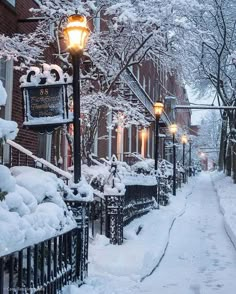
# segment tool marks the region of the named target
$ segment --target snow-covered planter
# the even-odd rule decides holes
[[[15,167],[10,170],[7,167],[0,165],[0,190],[3,196],[0,202],[0,256],[5,255],[9,253],[39,242],[70,230],[76,226],[72,213],[68,210],[62,198],[61,194],[64,188],[64,183],[53,174],[38,169],[27,167]]]

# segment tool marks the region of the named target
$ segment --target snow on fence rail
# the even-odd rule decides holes
[[[31,157],[35,162],[38,162],[50,169],[56,173],[64,177],[69,180],[72,178],[72,175],[69,173],[59,168],[42,158],[40,158],[34,155],[33,154],[31,151],[25,148],[13,141],[9,139],[7,140],[7,144],[8,144],[12,147],[23,153],[27,156]]]

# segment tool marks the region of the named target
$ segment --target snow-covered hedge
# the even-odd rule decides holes
[[[0,194],[1,198],[0,205],[0,256],[4,255],[32,244],[37,243],[61,233],[65,232],[75,227],[76,225],[71,212],[67,208],[61,196],[65,184],[53,174],[38,169],[27,167],[15,167],[10,170],[7,167],[0,165]]]

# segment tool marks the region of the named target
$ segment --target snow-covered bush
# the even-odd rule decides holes
[[[137,173],[150,174],[154,169],[154,160],[152,159],[147,159],[140,161],[136,163],[131,166],[131,170]]]
[[[0,190],[3,196],[0,202],[0,256],[41,241],[74,228],[76,225],[71,212],[67,208],[61,196],[64,186],[63,182],[54,175],[54,174],[37,169],[28,167],[15,167],[10,170],[7,167],[0,165]]]
[[[154,160],[152,159],[140,159],[142,160],[136,163],[131,166],[131,170],[139,174],[140,173],[142,173],[146,175],[152,174],[154,171]],[[173,166],[171,163],[164,159],[158,161],[158,175],[160,176],[169,177],[173,175]]]

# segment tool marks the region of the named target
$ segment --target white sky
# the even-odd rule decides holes
[[[214,93],[207,93],[205,96],[201,97],[198,96],[189,85],[186,85],[186,88],[188,96],[189,101],[193,103],[200,104],[211,104],[214,98]],[[192,110],[192,114],[191,119],[192,125],[200,124],[202,118],[206,116],[209,110]],[[213,104],[217,105],[216,102]]]

